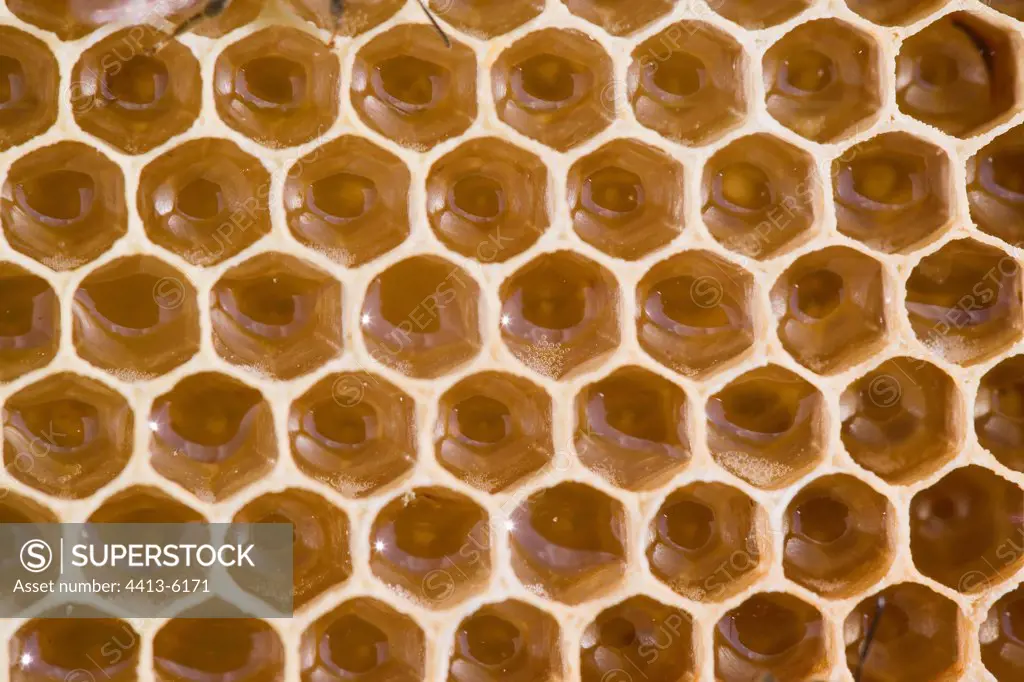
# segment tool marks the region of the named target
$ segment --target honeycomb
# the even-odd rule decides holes
[[[0,5],[0,392],[3,427],[0,522],[288,522],[296,527],[293,619],[2,619],[0,665],[13,682],[86,681],[520,682],[1013,681],[1024,679],[1024,251],[1024,1],[996,0],[428,0],[444,40],[414,0],[350,0],[336,28],[326,0],[234,0],[223,13],[168,41],[175,24],[204,9],[203,0],[4,0]]]

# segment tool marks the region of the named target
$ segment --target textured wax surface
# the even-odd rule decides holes
[[[441,682],[683,682],[853,679],[867,631],[876,632],[861,681],[1021,680],[1024,670],[1024,356],[1020,241],[1024,240],[1024,2],[1004,0],[429,0],[452,43],[448,49],[413,0],[350,0],[333,49],[328,0],[235,0],[223,15],[161,46],[163,31],[202,6],[197,0],[8,0],[0,6],[0,390],[3,426],[0,521],[294,523],[296,616],[289,620],[3,620],[0,665],[15,682],[109,680]]]

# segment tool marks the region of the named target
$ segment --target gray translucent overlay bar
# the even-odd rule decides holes
[[[293,614],[293,527],[288,524],[0,524],[0,618],[18,617],[225,618],[287,618]]]

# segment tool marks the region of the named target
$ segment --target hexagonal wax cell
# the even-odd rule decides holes
[[[612,77],[610,59],[599,43],[579,31],[548,28],[528,34],[502,52],[493,66],[491,76],[492,92],[499,118],[518,132],[558,151],[565,151],[586,141],[607,127],[615,117]]]
[[[768,489],[779,489],[805,474],[819,463],[824,448],[823,421],[826,410],[821,393],[801,377],[779,366],[769,365],[746,372],[709,398],[706,409],[708,430],[708,444],[713,458],[728,471],[754,485]]]
[[[810,155],[768,134],[755,134],[732,141],[713,155],[705,166],[702,183],[702,214],[704,222],[713,237],[731,250],[753,258],[771,258],[802,236],[806,236],[816,220],[816,200],[818,189]]]
[[[526,379],[496,372],[485,372],[462,379],[440,397],[436,430],[435,453],[442,466],[458,478],[491,494],[505,489],[542,468],[550,461],[554,451],[551,433],[551,400],[544,390]]]
[[[674,491],[668,495],[656,512],[651,522],[646,553],[653,574],[680,595],[698,601],[721,601],[750,585],[761,573],[763,551],[761,545],[767,519],[756,503],[741,491],[721,483],[695,482]]]
[[[170,523],[174,524],[195,523],[206,521],[201,514],[156,487],[135,485],[129,488],[119,491],[106,499],[88,516],[88,523],[142,524],[155,523]]]
[[[1011,682],[1024,674],[1024,660],[1021,656],[1024,651],[1024,587],[1019,587],[1001,596],[991,607],[984,622],[980,627],[981,661],[998,682]]]
[[[244,366],[280,379],[290,379],[315,369],[342,352],[341,283],[319,268],[284,254],[264,253],[228,270],[213,287],[211,293],[211,324],[214,347],[218,354],[233,364]]]
[[[491,568],[490,528],[486,511],[469,498],[442,488],[433,487],[415,489],[389,502],[377,515],[370,532],[370,568],[376,577],[411,600],[433,609],[448,608],[480,590],[488,578]]]
[[[483,605],[461,621],[455,633],[455,644],[450,658],[449,671],[449,682],[497,682],[504,679],[513,682],[530,682],[558,679],[563,671],[558,623],[551,615],[529,604],[513,600]]]
[[[1024,239],[1024,126],[1018,126],[992,140],[968,161],[968,196],[971,215],[980,230],[1019,248]]]
[[[807,9],[814,0],[717,0],[710,5],[714,11],[745,28],[752,30],[763,29],[788,20]]]
[[[401,145],[421,151],[428,150],[443,141],[462,134],[477,117],[476,76],[476,55],[470,48],[454,40],[449,48],[441,42],[433,28],[425,24],[402,24],[380,34],[360,49],[353,65],[351,96],[356,113],[367,126]]]
[[[109,0],[98,2],[90,0],[10,0],[6,3],[12,14],[26,22],[57,35],[63,41],[75,40],[89,34],[103,23],[101,16],[105,8],[108,12],[113,3]]]
[[[58,516],[45,506],[31,499],[22,496],[7,487],[1,487],[0,492],[0,524],[46,524],[59,522]],[[0,557],[0,576],[13,577],[17,574],[23,574],[25,569],[18,553],[11,552]],[[46,593],[12,593],[8,598],[8,603],[17,606],[28,606],[46,597]],[[26,543],[34,533],[30,530],[25,535]],[[15,531],[14,536],[20,535]]]
[[[479,38],[491,38],[507,33],[539,15],[544,10],[545,0],[503,0],[500,11],[493,11],[493,7],[489,5],[490,0],[429,0],[428,4],[432,11],[445,22],[454,26],[464,32]]]
[[[409,170],[399,158],[361,137],[343,136],[319,147],[295,162],[284,180],[284,199],[287,224],[292,235],[303,244],[348,267],[357,267],[376,258],[400,244],[409,234]]]
[[[127,232],[127,213],[123,173],[118,166],[92,147],[78,142],[65,141],[35,150],[11,163],[0,193],[0,222],[10,247],[58,271],[74,269],[98,257]],[[52,187],[62,187],[62,192],[53,192]]]
[[[1012,39],[999,28],[968,12],[956,12],[945,16],[904,40],[896,64],[896,101],[903,113],[954,136],[968,137],[984,131],[1007,116],[1015,105],[1014,84],[1018,77],[1018,61],[1017,48]]]
[[[187,277],[162,261],[150,256],[136,255],[111,261],[93,271],[83,280],[74,295],[72,336],[77,353],[90,363],[126,380],[149,379],[165,373],[189,360],[199,349],[199,316],[195,290]]]
[[[751,303],[754,285],[752,276],[741,268],[707,251],[691,251],[675,255],[654,265],[642,278],[637,287],[637,335],[641,347],[657,361],[679,373],[688,376],[699,376],[719,369],[749,349],[755,341]]]
[[[847,667],[852,673],[861,669],[864,682],[891,679],[937,680],[959,671],[961,664],[961,635],[963,620],[957,605],[950,600],[921,585],[905,582],[896,584],[862,600],[850,613],[843,626]],[[867,656],[863,655],[865,640],[870,630],[872,634],[871,648]]]
[[[118,393],[100,382],[68,373],[47,376],[41,381],[23,388],[8,398],[4,405],[3,442],[4,463],[9,473],[25,484],[54,496],[73,499],[87,497],[115,478],[123,469],[131,456],[134,424],[134,415],[126,400]]]
[[[733,38],[710,25],[693,22],[679,22],[639,44],[633,51],[626,83],[628,97],[638,122],[660,134],[685,144],[699,144],[712,141],[738,124],[747,115],[742,85],[745,71],[744,51]]]
[[[220,38],[234,30],[252,22],[257,18],[264,6],[266,0],[230,0],[226,8],[216,17],[204,17],[202,21],[195,23],[190,30],[197,35],[209,38]],[[191,17],[199,10],[203,8],[205,0],[187,0],[187,5],[181,12],[171,15],[168,19],[174,22],[182,22]]]
[[[870,257],[848,247],[834,246],[800,256],[779,278],[771,292],[773,306],[779,319],[777,330],[782,346],[801,364],[818,373],[832,373],[877,351],[883,342],[886,328],[884,284],[881,265]]]
[[[345,0],[342,21],[338,24],[333,16],[330,3],[322,0],[286,0],[291,8],[302,18],[315,24],[318,28],[332,32],[337,31],[338,36],[356,36],[365,32],[384,22],[398,12],[404,4],[404,0]]]
[[[297,610],[332,587],[348,579],[352,572],[349,543],[349,522],[346,514],[320,495],[296,488],[289,488],[279,492],[265,494],[248,503],[234,515],[232,522],[243,524],[291,524],[293,528],[293,607]],[[253,576],[240,571],[234,576],[242,588],[259,596],[262,588],[259,577],[248,583],[239,579],[243,575],[250,580]]]
[[[684,21],[673,24],[641,43],[634,49],[627,75],[627,96],[639,123],[672,140],[692,145],[710,142],[740,123],[746,115],[747,106],[743,89],[746,67],[743,49],[732,37],[711,25],[698,22]]]
[[[202,100],[200,66],[190,49],[175,40],[167,42],[156,52],[152,48],[163,40],[164,32],[147,26],[133,26],[110,34],[84,51],[72,70],[71,108],[77,123],[86,132],[129,154],[141,154],[188,130],[198,117]]]
[[[592,487],[577,482],[565,482],[532,494],[514,510],[508,523],[512,552],[512,567],[520,581],[526,586],[562,603],[577,604],[602,594],[621,580],[627,562],[625,542],[626,524],[625,510],[619,502]]]
[[[532,154],[498,138],[477,138],[465,142],[438,160],[432,167],[426,181],[428,219],[435,234],[449,249],[483,263],[503,262],[531,247],[549,226],[548,209],[548,172],[542,161]]]
[[[807,21],[785,35],[766,52],[763,61],[767,110],[777,121],[806,138],[819,142],[832,142],[867,124],[867,120],[881,108],[882,102],[878,48],[873,38],[850,25],[833,19]]]
[[[139,2],[125,3],[120,0],[10,0],[8,4],[11,11],[21,19],[44,30],[54,32],[61,41],[72,41],[84,37],[102,26],[113,23],[144,23],[158,19],[175,26],[202,12],[208,0],[178,0],[172,3],[166,3],[159,0],[143,0]],[[218,37],[253,20],[260,11],[263,0],[232,0],[222,14],[214,18],[205,18],[190,28],[194,33],[208,37]]]
[[[932,351],[938,353],[950,361],[963,365],[970,365],[991,357],[1020,338],[1024,322],[1019,262],[1000,249],[967,238],[948,243],[940,249],[922,258],[911,273],[906,283],[906,307],[910,323],[917,338]]]
[[[912,482],[934,471],[954,454],[959,435],[955,420],[957,394],[952,379],[940,369],[922,360],[906,357],[899,357],[886,360],[849,386],[840,397],[842,425],[841,434],[843,445],[857,463],[890,483],[903,484]]]
[[[151,440],[151,462],[156,471],[206,502],[224,499],[257,480],[270,471],[277,457],[274,429],[269,406],[259,391],[223,374],[204,372],[183,378],[168,392],[155,398],[150,416]]]
[[[137,679],[142,638],[128,622],[110,617],[75,618],[43,618],[31,619],[16,631],[10,641],[11,665],[8,671],[10,682],[47,682],[60,679],[79,670],[92,670],[110,682],[132,682]]]
[[[602,28],[612,35],[624,36],[632,33],[670,12],[675,4],[673,0],[638,0],[627,5],[622,3],[610,4],[600,0],[562,0],[570,12]]]
[[[991,452],[1000,463],[1016,471],[1024,471],[1024,356],[1018,355],[1006,359],[994,366],[980,379],[974,409],[975,429],[980,445]]]
[[[619,344],[617,284],[613,276],[601,266],[573,252],[559,251],[541,255],[519,269],[500,286],[499,295],[502,303],[500,325],[502,338],[510,352],[523,363],[539,373],[556,378],[560,378],[603,357]]]
[[[108,543],[115,543],[123,539],[123,531],[104,528],[104,524],[204,524],[208,522],[203,515],[160,489],[152,486],[133,485],[111,495],[90,514],[87,520],[88,524],[101,524],[98,528],[88,531],[98,540]],[[136,606],[146,603],[166,608],[182,602],[185,596],[168,591],[162,594],[151,594],[144,600],[134,602]],[[171,535],[183,543],[209,536],[204,526],[188,529],[180,528],[161,531],[163,537]],[[120,563],[118,567],[105,567],[107,577],[114,571],[124,582],[138,577],[138,569]],[[86,576],[102,580],[105,576],[94,567],[86,567]],[[194,567],[188,575],[192,577],[203,577]]]
[[[323,135],[337,117],[339,104],[339,66],[337,58],[324,43],[305,32],[291,27],[274,26],[244,37],[221,52],[214,66],[213,79],[214,101],[219,115],[229,127],[270,148],[291,147]]]
[[[609,375],[583,388],[576,398],[577,425],[574,443],[578,456],[585,465],[615,484],[630,490],[647,489],[661,485],[686,465],[690,458],[690,449],[686,427],[686,396],[681,388],[658,375],[636,366],[627,366],[616,370]]]
[[[853,594],[881,578],[890,565],[896,542],[889,534],[889,520],[893,512],[885,498],[857,478],[842,473],[817,479],[800,490],[787,507],[785,521],[787,527],[784,543],[783,569],[789,579],[827,597],[843,597]]]
[[[906,133],[890,131],[850,147],[832,163],[833,197],[836,207],[838,231],[885,253],[902,252],[915,248],[948,225],[952,215],[948,193],[950,165],[944,150]]]
[[[23,143],[47,130],[56,122],[58,111],[59,66],[54,56],[43,42],[27,33],[9,26],[1,26],[0,31],[0,89],[0,152]]]
[[[865,18],[875,23],[889,26],[908,24],[923,18],[940,7],[948,3],[948,0],[845,0],[850,9]],[[986,0],[989,5],[1006,0]]]
[[[10,381],[26,373],[47,366],[56,355],[60,342],[60,305],[56,294],[46,280],[12,263],[0,262],[0,358],[0,382]]]
[[[634,140],[622,139],[610,142],[577,161],[569,170],[567,192],[574,230],[583,240],[610,255],[628,260],[635,260],[667,244],[679,234],[683,226],[683,169],[673,158],[655,148]]]
[[[266,621],[250,618],[196,618],[180,617],[169,620],[157,631],[152,644],[153,666],[157,682],[175,682],[199,679],[230,679],[240,682],[258,682],[282,679],[285,662],[284,647],[275,629]]]
[[[980,466],[970,465],[955,470],[914,496],[910,504],[910,546],[915,566],[925,575],[959,592],[971,594],[985,591],[1013,575],[1024,562],[1024,558],[1012,543],[1019,542],[1024,532],[1024,518],[1020,513],[1024,500],[1024,492],[1015,484]]]
[[[159,156],[143,168],[140,176],[137,204],[147,237],[156,244],[180,256],[193,265],[206,266],[214,265],[241,252],[270,232],[271,222],[268,202],[271,180],[270,175],[261,162],[228,140],[215,138],[201,138],[183,143]]]
[[[290,407],[288,425],[292,454],[297,466],[303,473],[332,487],[345,495],[356,497],[368,495],[400,478],[411,469],[416,457],[414,402],[410,397],[380,377],[362,372],[327,375],[297,399]]]
[[[481,344],[478,317],[479,286],[463,269],[442,258],[434,256],[413,256],[392,265],[371,281],[367,289],[360,318],[364,340],[372,357],[386,366],[416,378],[434,378],[461,365],[477,354]]]
[[[348,600],[318,619],[303,632],[299,646],[302,682],[321,682],[328,679],[352,678],[374,682],[423,682],[425,667],[425,639],[423,631],[412,618],[375,599],[362,597]]]
[[[723,682],[738,682],[767,677],[774,679],[805,679],[824,674],[827,668],[825,645],[825,624],[819,611],[800,599],[785,593],[774,592],[755,594],[725,614],[714,628],[715,674]]]
[[[584,630],[581,645],[581,682],[608,682],[620,676],[623,670],[637,670],[643,679],[688,680],[696,673],[695,659],[694,624],[690,615],[684,611],[660,603],[646,596],[634,596],[603,610]]]

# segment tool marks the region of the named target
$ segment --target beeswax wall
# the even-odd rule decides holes
[[[1021,242],[1024,238],[1024,3],[1019,0],[430,0],[448,47],[413,0],[350,0],[335,45],[327,0],[234,0],[224,14],[167,43],[165,32],[202,7],[196,0],[7,0],[0,8],[0,396],[3,424],[0,522],[281,521],[295,523],[295,618],[288,620],[2,620],[0,665],[15,682],[67,681],[674,682],[1024,680],[1024,377]],[[860,671],[862,643],[873,623],[877,634]]]

